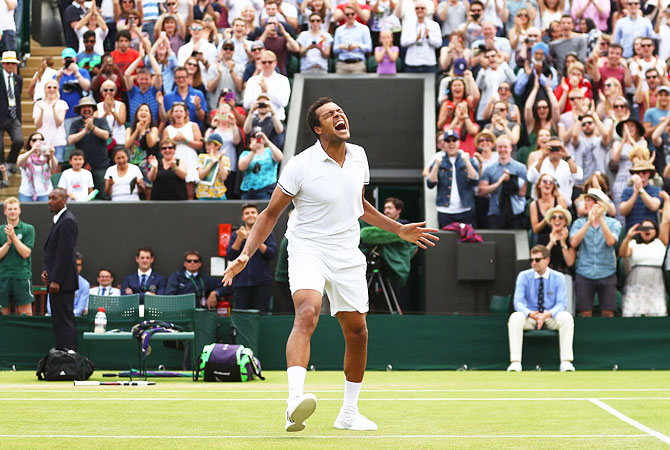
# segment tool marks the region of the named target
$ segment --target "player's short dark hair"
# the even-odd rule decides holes
[[[71,160],[73,156],[79,156],[83,157],[85,156],[83,150],[79,149],[73,149],[70,154],[68,160]]]
[[[127,29],[122,30],[118,31],[116,38],[116,42],[117,42],[122,38],[124,38],[130,41],[131,41],[131,35],[129,30]]]
[[[321,97],[314,102],[307,110],[306,118],[307,124],[309,128],[314,134],[318,136],[314,129],[315,127],[320,126],[319,118],[316,112],[317,109],[326,104],[335,102],[331,98],[327,97]]]
[[[404,202],[401,200],[397,198],[393,197],[389,197],[384,200],[384,205],[385,205],[390,202],[394,204],[394,207],[398,210],[403,210],[404,208]]]
[[[531,248],[530,253],[531,255],[534,254],[540,253],[541,254],[543,258],[550,258],[551,256],[550,250],[545,246],[543,245],[538,244]]]
[[[96,34],[95,32],[91,30],[87,30],[83,35],[83,39],[84,41],[92,37],[92,38],[96,38]]]
[[[253,208],[256,209],[257,213],[259,210],[257,204],[252,202],[246,202],[248,203],[244,203],[241,208],[241,212],[243,212],[247,209],[249,208]]]
[[[139,258],[140,253],[143,252],[148,252],[153,258],[154,254],[151,248],[147,247],[139,247],[137,251],[137,255]]]

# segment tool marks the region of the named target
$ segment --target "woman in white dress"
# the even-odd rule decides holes
[[[97,106],[97,117],[105,119],[107,122],[111,131],[111,137],[115,140],[117,145],[125,145],[125,124],[127,116],[127,112],[126,105],[122,102],[115,99],[117,87],[115,83],[109,79],[102,83],[100,90],[103,100]]]
[[[195,185],[200,179],[198,175],[198,152],[203,148],[202,136],[201,132],[196,123],[190,122],[185,103],[177,102],[173,104],[169,114],[169,118],[170,124],[163,130],[163,139],[170,138],[176,143],[175,157],[185,162],[187,167],[187,172],[186,179],[188,195],[189,199],[194,199],[194,191]]]

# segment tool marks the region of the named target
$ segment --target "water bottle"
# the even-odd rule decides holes
[[[94,320],[94,333],[105,333],[107,324],[107,318],[104,307],[99,307]]]

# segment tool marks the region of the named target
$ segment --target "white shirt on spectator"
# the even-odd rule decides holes
[[[203,39],[199,40],[199,50],[207,61],[210,66],[216,64],[217,56],[217,50],[215,45]],[[186,61],[192,54],[194,50],[194,42],[190,41],[182,46],[179,50],[177,57],[178,66],[184,66]],[[202,65],[200,69],[204,69]]]
[[[4,1],[0,1],[0,30],[5,31],[16,31],[16,27],[14,19],[14,15],[16,8],[9,10],[7,6],[6,1],[2,0]]]
[[[317,66],[326,71],[328,70],[328,61],[326,57],[325,59],[318,48],[312,48],[306,52],[306,53],[300,60],[300,67],[302,72],[315,66]],[[333,38],[328,32],[321,31],[320,36],[316,39],[308,29],[300,33],[296,41],[301,46],[306,47],[316,41],[317,43],[321,42],[323,47],[326,48],[331,45]]]
[[[415,10],[415,0],[402,0],[402,17],[400,18],[402,23],[403,29],[407,23],[412,22],[416,22],[417,18]],[[435,6],[433,2],[425,2],[426,10],[426,18],[434,16],[434,8]],[[441,29],[440,32],[441,35]]]
[[[65,189],[68,194],[73,194],[76,202],[83,202],[88,201],[89,189],[94,187],[92,175],[90,171],[82,168],[78,172],[72,169],[68,169],[63,172],[59,180],[58,187]]]
[[[128,163],[128,167],[126,173],[123,177],[118,176],[117,165],[110,166],[106,171],[104,176],[105,180],[111,177],[114,181],[111,191],[111,201],[139,201],[138,186],[133,182],[133,190],[130,188],[132,180],[137,180],[137,178],[143,178],[141,171],[136,165]]]
[[[121,296],[120,290],[111,286],[105,287],[98,286],[90,288],[89,293],[90,295],[107,296]],[[103,291],[104,288],[104,293]]]
[[[432,66],[436,65],[435,49],[439,48],[442,44],[442,39],[440,27],[435,21],[427,19],[422,22],[405,20],[401,35],[401,46],[407,47],[407,50],[404,62],[408,65],[413,66]],[[420,31],[422,36],[420,40],[416,41]],[[428,38],[425,37],[426,28],[428,31]]]
[[[95,54],[102,55],[105,53],[104,48],[104,40],[108,34],[108,30],[104,30],[100,27],[96,27],[95,31],[96,41],[93,50]],[[83,37],[85,33],[89,30],[87,26],[83,26],[83,27],[75,31],[79,40],[79,46],[78,53],[85,52],[85,46],[83,41]]]
[[[271,104],[278,118],[283,121],[285,120],[285,108],[288,104],[291,92],[290,85],[288,78],[274,71],[271,76],[264,78],[267,86],[267,93],[270,97]],[[263,73],[250,77],[243,95],[243,105],[246,110],[249,110],[252,104],[257,98],[262,91],[260,83],[263,78]]]
[[[538,172],[535,165],[531,166],[527,173],[528,183],[536,183],[539,179],[541,174],[548,174],[554,177],[558,183],[558,189],[560,193],[565,199],[569,207],[572,203],[572,193],[575,182],[580,182],[583,178],[583,170],[578,165],[576,174],[571,173],[569,164],[565,161],[561,159],[556,169],[547,156],[542,163],[540,172]],[[536,198],[535,189],[532,189],[533,198]]]

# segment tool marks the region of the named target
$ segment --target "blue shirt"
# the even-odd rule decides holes
[[[481,179],[488,181],[489,185],[496,183],[504,173],[504,170],[508,170],[511,175],[517,175],[519,179],[520,189],[527,180],[527,171],[525,166],[516,160],[511,159],[505,166],[499,162],[487,167],[482,174]],[[488,215],[496,215],[500,214],[500,210],[498,201],[502,187],[501,186],[491,193]],[[514,214],[520,214],[524,212],[525,208],[525,198],[518,195],[512,195],[512,206]]]
[[[81,96],[77,90],[69,92],[64,92],[63,86],[67,81],[76,81],[76,76],[74,73],[70,75],[63,73],[59,83],[60,98],[68,104],[69,108],[66,113],[65,118],[69,118],[79,116],[75,111],[75,108],[79,102]],[[90,81],[91,80],[88,70],[79,68],[79,72],[83,77]],[[55,74],[53,79],[56,79]]]
[[[128,93],[130,112],[129,118],[131,123],[133,123],[135,116],[137,110],[141,104],[146,103],[150,108],[153,120],[154,123],[158,122],[159,112],[158,103],[156,99],[157,90],[153,85],[148,89],[146,93],[142,93],[138,86],[133,86],[131,90]]]
[[[80,275],[78,276],[79,288],[75,291],[74,306],[73,310],[75,316],[81,316],[85,310],[87,310],[89,299],[90,283],[86,280]],[[48,295],[47,300],[47,313],[51,314],[50,303],[50,299]]]
[[[372,51],[372,45],[370,32],[368,27],[355,21],[353,26],[349,28],[346,24],[337,28],[335,32],[333,44],[333,50],[340,61],[351,59],[358,59],[365,62],[365,54]],[[351,50],[345,50],[338,48],[343,44],[359,44],[361,47]]]
[[[167,59],[166,64],[157,63],[161,69],[161,73],[163,88],[163,93],[171,93],[174,89],[174,70],[178,65],[176,56],[174,54],[170,54]],[[150,69],[154,75],[153,69],[148,58],[149,57],[145,57],[144,66],[150,68]]]
[[[538,295],[540,279],[540,275],[533,269],[528,269],[518,273],[514,295],[514,305],[515,311],[521,312],[527,316],[532,312],[539,310],[538,305]],[[544,285],[543,306],[545,311],[549,311],[554,318],[559,312],[567,311],[567,288],[565,278],[563,274],[548,267],[542,278],[544,278]]]
[[[262,155],[254,155],[251,162],[245,172],[240,188],[243,192],[251,189],[258,190],[271,185],[277,182],[277,174],[278,162],[272,158],[272,151],[267,147]],[[245,158],[250,153],[247,149],[240,155],[239,159]],[[258,164],[259,168],[254,172],[254,167]]]
[[[590,226],[578,248],[578,252],[575,267],[578,274],[586,278],[595,280],[605,278],[612,275],[616,272],[616,258],[614,246],[608,246],[606,242],[600,226],[597,228]],[[614,236],[619,237],[621,230],[621,225],[619,221],[613,218],[606,216],[604,218],[607,225]],[[582,228],[587,221],[587,218],[579,218],[573,224],[570,231],[570,239]]]
[[[273,233],[271,232],[264,242],[266,246],[265,254],[258,251],[254,253],[243,270],[233,279],[233,288],[257,286],[272,284],[273,278],[270,268],[270,263],[275,257],[277,253],[277,243]],[[226,254],[226,258],[229,262],[235,260],[240,254],[246,243],[246,239],[241,243],[239,251],[232,247],[237,238],[237,230],[232,232]]]
[[[640,196],[638,196],[631,211],[625,217],[625,227],[626,233],[635,223],[640,223],[644,220],[650,220],[655,223],[657,223],[657,211],[653,211],[649,209]],[[651,197],[660,199],[661,187],[648,184],[644,189]],[[632,186],[628,186],[622,191],[621,202],[624,202],[630,199],[634,191]]]
[[[621,45],[623,48],[623,57],[628,58],[632,57],[634,52],[633,45],[636,37],[646,37],[655,38],[657,37],[650,20],[639,15],[636,20],[632,20],[629,16],[625,16],[617,20],[614,31],[614,43]]]
[[[169,111],[175,102],[184,102],[188,108],[190,121],[195,122],[200,127],[202,127],[202,122],[197,118],[195,105],[193,101],[194,97],[196,96],[200,97],[200,105],[207,116],[207,102],[202,92],[189,86],[188,94],[184,100],[176,90],[172,92],[165,94],[164,99],[164,106],[166,111]]]

